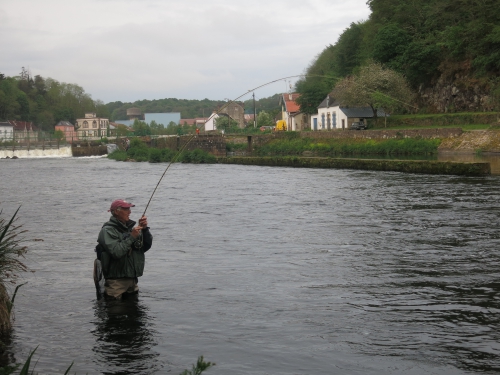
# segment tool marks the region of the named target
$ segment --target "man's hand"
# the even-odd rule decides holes
[[[146,228],[148,225],[147,218],[146,216],[142,216],[139,220],[139,224],[142,228]]]
[[[131,232],[131,236],[134,238],[136,238],[140,235],[141,231],[144,228],[141,226],[137,226],[133,228]]]

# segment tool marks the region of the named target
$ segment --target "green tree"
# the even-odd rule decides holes
[[[265,111],[261,111],[257,116],[257,127],[266,126],[272,126],[274,125],[274,121],[272,117]]]
[[[220,116],[215,120],[215,124],[217,129],[220,130],[224,129],[226,133],[229,132],[238,130],[238,122],[234,120],[228,116]]]
[[[134,131],[134,134],[138,136],[142,136],[151,135],[151,130],[150,126],[146,123],[137,119],[135,119],[133,124],[132,127]]]
[[[377,118],[377,110],[383,106],[388,106],[387,111],[394,111],[412,107],[414,94],[411,90],[407,81],[402,74],[390,69],[385,68],[379,63],[372,62],[367,65],[362,67],[356,75],[346,78],[337,84],[333,92],[333,97],[340,101],[343,106],[370,106],[373,112],[373,117]]]

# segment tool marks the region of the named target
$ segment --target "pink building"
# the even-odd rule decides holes
[[[65,136],[65,138],[67,142],[71,142],[78,139],[77,131],[76,133],[74,127],[70,122],[66,121],[61,121],[56,125],[55,126],[55,131],[59,130],[63,132]]]

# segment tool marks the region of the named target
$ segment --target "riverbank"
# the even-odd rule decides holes
[[[218,158],[217,162],[223,164],[234,164],[268,166],[279,166],[301,168],[323,168],[346,169],[374,170],[379,171],[392,171],[408,173],[437,174],[469,176],[483,176],[491,174],[490,163],[475,162],[467,163],[447,162],[419,160],[388,160],[366,159],[336,158],[310,157],[231,157],[229,158]]]

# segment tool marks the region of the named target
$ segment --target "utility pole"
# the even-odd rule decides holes
[[[255,94],[253,91],[253,98],[254,114],[254,128],[256,128],[256,107],[255,98]]]

